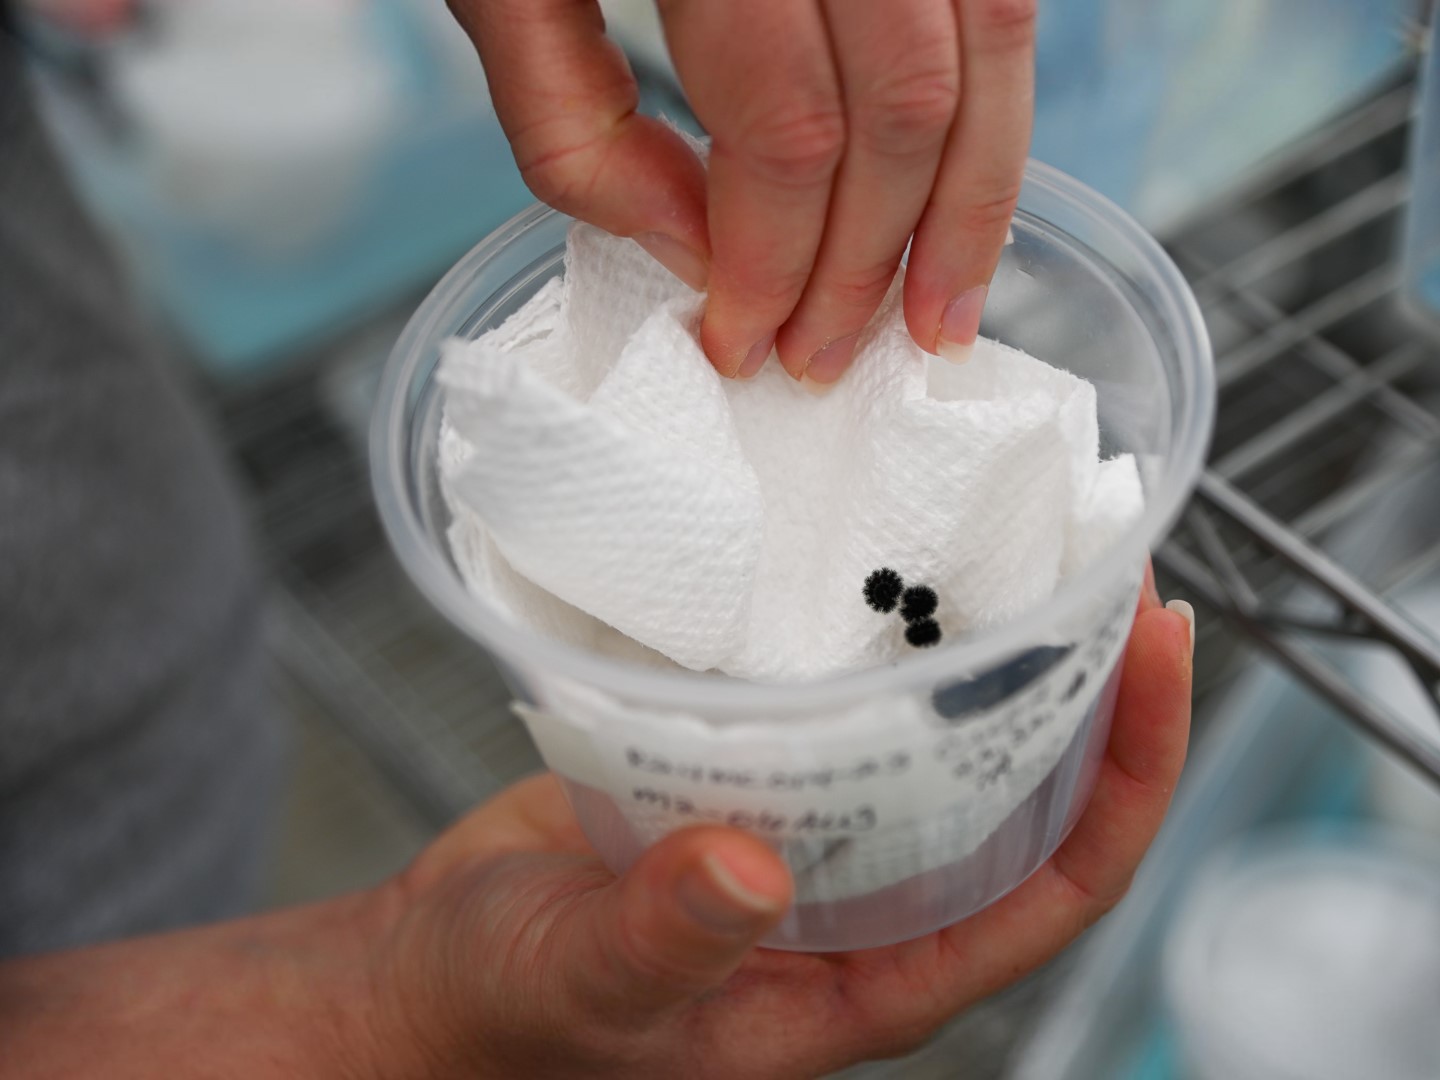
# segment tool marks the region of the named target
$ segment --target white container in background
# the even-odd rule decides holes
[[[1434,1080],[1440,1073],[1440,851],[1430,839],[1368,826],[1330,829],[1291,827],[1273,829],[1218,852],[1204,864],[1167,940],[1163,966],[1165,998],[1182,1046],[1187,1080]]]

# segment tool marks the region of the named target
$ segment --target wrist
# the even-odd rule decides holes
[[[393,985],[390,944],[404,907],[398,890],[389,880],[376,887],[303,910],[304,918],[288,931],[296,940],[270,976],[276,997],[296,1003],[286,1035],[305,1063],[304,1075],[333,1080],[426,1080],[429,1076],[414,1036],[396,1014],[397,987]]]
[[[387,1037],[379,1014],[375,959],[397,914],[385,887],[328,902],[210,926],[0,963],[0,1045],[18,1075],[137,1077],[210,1074],[220,1064],[223,1075],[351,1080],[419,1075],[402,1059],[408,1047]]]

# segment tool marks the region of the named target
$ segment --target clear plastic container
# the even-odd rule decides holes
[[[1214,382],[1209,342],[1197,306],[1181,275],[1156,243],[1124,213],[1063,173],[1031,163],[981,331],[1090,380],[1097,389],[1103,455],[1134,453],[1148,500],[1143,515],[1121,541],[1059,589],[1046,605],[996,630],[913,654],[894,664],[799,685],[759,685],[711,674],[645,667],[548,639],[508,620],[466,591],[451,558],[436,453],[444,400],[434,378],[440,343],[451,337],[473,338],[500,324],[561,269],[567,218],[540,206],[523,213],[476,247],[433,291],[405,329],[384,372],[372,434],[372,469],[381,516],[397,553],[418,586],[441,611],[501,664],[543,757],[559,777],[596,852],[618,873],[666,831],[709,820],[747,828],[774,844],[795,875],[797,902],[767,944],[787,949],[828,950],[873,947],[919,936],[969,915],[1014,888],[1054,851],[1084,808],[1107,737],[1123,649],[1146,556],[1181,510],[1200,472],[1213,418]]]

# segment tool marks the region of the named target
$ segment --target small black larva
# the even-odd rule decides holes
[[[938,597],[935,591],[926,585],[908,587],[902,595],[901,606],[901,617],[908,624],[930,619],[938,608]]]
[[[871,573],[867,578],[864,585],[864,594],[867,604],[877,612],[886,613],[894,611],[900,600],[904,585],[902,578],[897,572],[888,568],[880,568]]]
[[[934,589],[923,585],[906,588],[900,574],[886,566],[872,572],[865,580],[863,591],[866,602],[875,611],[888,614],[900,608],[901,617],[906,624],[905,639],[911,645],[918,648],[933,646],[941,640],[942,632],[938,622],[933,617],[938,607],[938,597]]]
[[[914,647],[921,648],[933,646],[941,640],[942,632],[937,621],[927,618],[912,622],[907,627],[905,634],[907,642]]]

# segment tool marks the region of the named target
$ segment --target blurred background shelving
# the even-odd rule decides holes
[[[1440,339],[1410,301],[1399,241],[1414,195],[1440,205],[1440,181],[1416,188],[1407,169],[1423,4],[1405,0],[1230,0],[1156,5],[1129,0],[1044,5],[1035,153],[1116,197],[1159,234],[1195,287],[1215,344],[1222,399],[1208,474],[1179,531],[1157,556],[1162,595],[1191,598],[1199,611],[1196,756],[1169,827],[1130,899],[1099,933],[1034,977],[971,1010],[931,1046],[905,1061],[863,1067],[855,1076],[1174,1076],[1175,1064],[1152,1000],[1163,913],[1201,850],[1270,816],[1376,813],[1376,791],[1405,788],[1389,753],[1440,776],[1440,607],[1429,588],[1440,573]],[[387,550],[371,501],[365,454],[370,399],[378,370],[409,311],[455,257],[526,202],[464,41],[421,0],[374,0],[351,27],[353,52],[330,56],[336,72],[382,67],[373,119],[305,168],[359,173],[335,208],[291,244],[236,242],[256,204],[172,198],[210,168],[183,116],[145,114],[153,26],[101,60],[46,39],[36,71],[51,125],[89,202],[127,256],[158,337],[210,403],[252,500],[270,571],[268,629],[277,704],[295,719],[298,751],[270,886],[273,903],[307,899],[366,884],[394,869],[465,808],[541,765],[494,668],[416,596]],[[635,58],[648,108],[687,121],[647,3],[612,3],[610,23]],[[96,86],[122,86],[133,116],[96,108]],[[1429,790],[1419,783],[1407,797],[1412,819],[1427,822]],[[306,216],[314,204],[298,196],[287,212]]]

